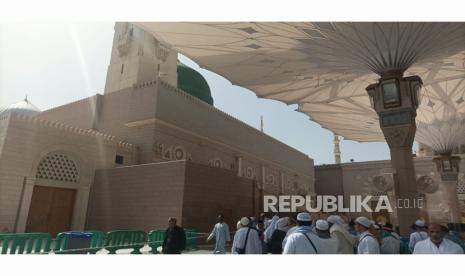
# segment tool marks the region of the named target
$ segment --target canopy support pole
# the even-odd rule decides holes
[[[452,156],[450,152],[442,154],[432,159],[436,164],[437,170],[441,176],[441,180],[440,187],[438,192],[442,193],[442,202],[447,210],[442,218],[438,218],[440,223],[461,223],[461,217],[458,197],[457,192],[458,177],[459,169],[460,157],[456,156]]]
[[[403,71],[391,71],[382,75],[378,82],[367,87],[366,89],[369,94],[372,106],[377,113],[379,118],[380,126],[390,150],[391,158],[391,164],[395,171],[394,178],[395,200],[395,210],[397,215],[399,230],[402,235],[409,234],[411,225],[419,218],[419,204],[412,150],[416,129],[416,110],[419,104],[418,95],[423,81],[417,76],[402,78]]]

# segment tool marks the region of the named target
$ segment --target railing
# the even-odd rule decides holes
[[[103,249],[107,250],[109,254],[116,254],[116,251],[122,249],[133,249],[130,254],[141,254],[141,248],[147,245],[152,249],[147,253],[158,254],[158,248],[162,245],[165,238],[165,230],[155,230],[149,231],[148,236],[145,231],[139,230],[117,230],[106,233],[99,231],[76,232],[91,236],[87,241],[87,246],[70,246],[72,238],[65,232],[58,234],[54,240],[49,233],[8,233],[6,234],[0,233],[0,254],[95,254]],[[198,247],[198,238],[202,237],[206,238],[206,233],[200,234],[194,229],[185,229],[186,239],[186,250],[196,250]]]
[[[0,234],[0,254],[34,254],[49,253],[52,240],[51,235],[47,233],[22,233],[18,234]]]
[[[105,247],[109,252],[109,254],[116,254],[116,251],[120,249],[133,249],[132,254],[141,254],[140,249],[144,246],[147,239],[147,235],[144,231],[136,230],[120,230],[116,231],[112,231],[107,233],[107,237],[105,243]]]
[[[101,231],[89,231],[85,232],[88,233],[92,235],[92,237],[90,241],[90,248],[85,251],[91,254],[96,254],[100,249],[104,247],[106,238],[106,233],[105,233]],[[69,240],[70,240],[69,236],[64,233],[59,233],[55,239],[54,241],[53,250],[56,254],[61,254],[66,253],[66,251],[69,247]]]

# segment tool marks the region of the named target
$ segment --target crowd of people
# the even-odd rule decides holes
[[[465,243],[456,235],[446,227],[437,223],[431,223],[427,225],[423,220],[417,220],[412,226],[412,232],[406,243],[389,223],[379,224],[363,216],[351,221],[338,215],[332,215],[316,218],[305,212],[297,214],[296,219],[289,217],[280,217],[276,213],[270,220],[263,212],[257,219],[253,217],[242,217],[237,223],[235,232],[231,233],[223,216],[219,215],[211,233],[207,236],[207,241],[215,240],[214,254],[225,254],[227,246],[231,241],[231,234],[233,234],[231,253],[236,254],[412,254],[464,254]],[[186,247],[186,235],[184,229],[177,225],[176,218],[169,218],[162,246],[162,254],[180,254]],[[6,228],[1,232],[9,232]]]
[[[258,219],[251,217],[242,217],[237,223],[237,229],[233,237],[231,252],[235,254],[411,254],[463,254],[465,250],[448,233],[448,229],[439,224],[432,223],[427,226],[424,221],[418,219],[412,227],[412,231],[408,243],[402,240],[391,224],[387,223],[381,225],[367,218],[362,216],[348,222],[338,215],[330,215],[325,218],[313,218],[311,214],[303,212],[298,214],[295,220],[289,217],[280,217],[276,214],[270,220],[262,212]],[[214,254],[226,254],[226,246],[231,239],[228,225],[224,222],[224,218],[220,215],[217,222],[207,240],[215,239]]]

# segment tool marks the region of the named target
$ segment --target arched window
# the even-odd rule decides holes
[[[49,154],[42,159],[38,167],[36,175],[36,179],[43,179],[60,181],[69,182],[77,182],[79,174],[77,166],[75,162],[70,157],[65,154],[59,153],[53,153]]]

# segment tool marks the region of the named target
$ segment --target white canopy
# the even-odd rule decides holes
[[[405,75],[419,75],[424,81],[423,100],[418,112],[417,122],[431,123],[433,119],[442,121],[444,114],[462,111],[464,89],[465,63],[465,23],[329,23],[287,22],[251,23],[247,22],[231,23],[176,23],[142,22],[135,24],[149,32],[159,39],[195,61],[201,66],[221,75],[233,83],[250,89],[259,97],[277,100],[290,104],[298,104],[299,110],[324,127],[345,138],[358,141],[384,141],[378,122],[378,116],[371,107],[365,87],[377,80],[379,74],[391,70],[406,70]],[[419,141],[424,136],[419,128]]]
[[[419,75],[425,82],[421,92],[422,100],[417,112],[417,127],[416,140],[430,146],[435,150],[439,151],[456,147],[457,143],[465,141],[465,130],[462,121],[465,111],[465,52],[464,52],[434,63],[430,63],[423,66],[414,66],[409,69],[409,73]],[[348,139],[360,141],[384,141],[378,122],[378,116],[370,106],[369,99],[365,90],[367,83],[366,79],[361,78],[353,81],[351,85],[339,90],[338,95],[333,101],[318,103],[299,103],[299,111],[307,114],[314,120],[318,122],[323,126]]]
[[[435,151],[439,153],[450,152],[461,144],[465,144],[465,58],[465,52],[456,57],[433,64],[439,69],[433,70],[429,70],[427,74],[422,74],[426,84],[422,91],[423,97],[422,102],[417,112],[417,117],[416,121],[417,125],[416,140],[429,146]],[[453,61],[462,59],[462,64],[453,62]]]

